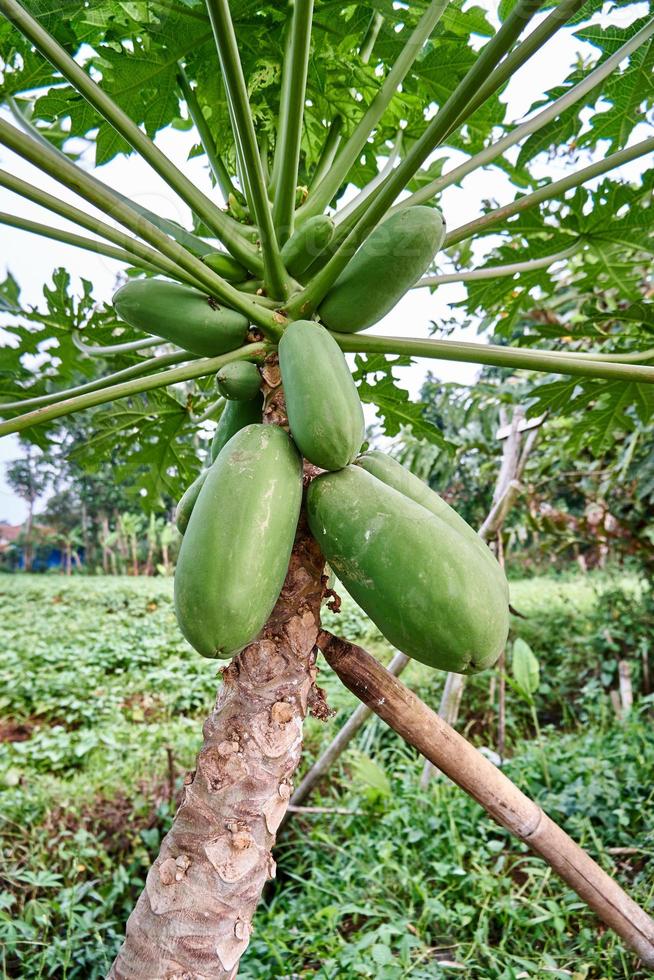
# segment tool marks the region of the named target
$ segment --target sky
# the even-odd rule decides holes
[[[43,285],[51,281],[52,270],[65,265],[73,277],[74,288],[81,291],[81,277],[92,281],[96,299],[110,301],[122,265],[115,261],[0,225],[0,277],[10,272],[20,285],[23,304],[42,305]],[[515,75],[503,96],[510,118],[521,120],[537,97],[566,77],[577,53],[595,57],[597,49],[572,37],[572,30],[562,30]],[[152,210],[190,226],[188,209],[141,158],[120,156],[96,171],[102,180]],[[425,289],[410,291],[387,317],[373,328],[377,334],[413,336],[427,336],[431,322],[451,317],[451,305],[465,296],[461,284],[441,285],[434,295]],[[481,199],[496,198],[501,204],[513,199],[515,191],[505,174],[488,167],[483,172],[469,175],[460,186],[446,189],[441,204],[449,228],[454,228],[478,216]],[[203,159],[187,160],[193,134],[168,128],[159,133],[156,143],[203,191],[216,199]],[[452,362],[418,360],[409,368],[396,371],[401,384],[416,398],[428,370],[443,380],[467,384],[474,380],[478,367]],[[25,504],[12,493],[4,478],[5,464],[21,455],[21,448],[15,435],[0,438],[0,519],[17,524],[25,518]],[[0,166],[69,202],[80,206],[79,198],[1,146]],[[16,213],[23,217],[74,230],[70,224],[5,190],[0,188],[0,210]],[[611,14],[611,24],[628,22],[648,11],[644,3]],[[540,173],[556,178],[568,170],[564,162],[543,161]],[[644,166],[639,160],[614,173],[626,176],[636,176]],[[451,339],[478,340],[474,327],[453,332]],[[464,159],[463,155],[452,154],[452,166]],[[83,166],[92,170],[92,156],[86,156]],[[84,201],[83,210],[94,211]],[[491,11],[497,5],[484,3]],[[575,169],[586,164],[582,161],[575,164]]]

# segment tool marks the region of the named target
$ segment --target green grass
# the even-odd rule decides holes
[[[172,612],[170,580],[5,576],[1,578],[0,732],[24,741],[0,741],[0,977],[100,979],[105,974],[121,938],[127,916],[175,810],[170,797],[170,759],[177,789],[199,746],[202,721],[216,692],[218,665],[197,656],[180,637]],[[266,891],[239,977],[400,978],[615,978],[643,976],[630,953],[539,860],[488,819],[477,805],[446,780],[435,780],[424,795],[417,790],[422,761],[377,719],[370,721],[311,802],[352,812],[295,816],[277,844],[278,878]],[[512,602],[528,619],[514,621],[515,632],[528,641],[541,662],[541,684],[536,698],[552,785],[547,789],[528,707],[509,689],[507,715],[508,774],[625,885],[636,900],[650,906],[654,889],[653,855],[654,735],[643,698],[627,722],[617,723],[609,700],[618,655],[631,658],[638,690],[640,655],[654,628],[654,603],[633,578],[592,576],[512,582]],[[305,767],[353,710],[354,700],[323,663],[319,679],[336,714],[327,724],[310,719],[306,727]],[[495,706],[489,703],[489,674],[472,679],[467,689],[460,724],[478,744],[495,745]],[[385,660],[392,653],[368,621],[346,600],[341,617],[326,616],[328,627],[356,639]],[[443,674],[412,662],[403,679],[432,705],[438,701]],[[610,848],[638,848],[635,853],[612,854]]]

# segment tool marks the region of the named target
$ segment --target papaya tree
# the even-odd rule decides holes
[[[440,432],[397,385],[392,370],[414,357],[467,362],[564,376],[572,384],[602,385],[611,405],[650,406],[654,369],[641,338],[653,321],[645,303],[616,301],[616,317],[639,327],[616,352],[600,330],[592,350],[544,344],[540,335],[507,332],[534,290],[552,291],[548,269],[562,262],[576,275],[633,284],[642,255],[652,255],[646,209],[654,138],[641,132],[652,102],[653,19],[627,4],[605,25],[598,0],[502,0],[491,22],[481,9],[446,0],[407,4],[298,0],[288,5],[192,0],[95,1],[82,6],[0,0],[3,72],[0,144],[81,198],[78,207],[20,177],[10,163],[0,173],[0,186],[77,226],[75,233],[10,212],[0,215],[6,225],[108,256],[126,269],[112,309],[97,307],[88,281],[77,298],[70,293],[70,270],[57,270],[43,310],[21,309],[17,285],[8,277],[2,293],[11,345],[2,353],[3,434],[17,432],[43,446],[56,439],[59,420],[95,407],[98,433],[87,445],[87,464],[108,453],[142,471],[147,503],[197,477],[177,515],[183,536],[175,579],[175,604],[181,630],[199,654],[227,662],[194,771],[186,776],[182,802],[129,923],[110,977],[235,977],[264,882],[275,873],[271,848],[290,799],[306,713],[327,710],[316,681],[317,647],[356,694],[547,860],[649,965],[654,965],[654,924],[559,828],[363,651],[320,630],[320,607],[328,589],[324,560],[397,648],[436,668],[458,672],[484,669],[500,656],[510,627],[507,582],[489,550],[460,516],[398,464],[379,453],[365,454],[362,400],[376,405],[388,435],[405,423],[448,452]],[[436,288],[452,278],[463,283],[512,283],[501,343],[468,343],[435,336],[390,337],[368,332],[414,287]],[[504,87],[562,30],[592,44],[596,57],[580,61],[519,126],[505,115]],[[190,210],[193,225],[184,227],[113,190],[96,171],[118,154],[138,154]],[[456,227],[441,209],[448,188],[491,165],[508,176],[519,194],[504,204],[480,202],[481,215]],[[162,152],[154,137],[166,125],[192,125],[216,190],[207,195]],[[543,151],[568,146],[590,158],[555,180],[537,177]],[[210,419],[218,422],[203,473],[189,431]],[[81,164],[78,138],[94,144],[96,172]],[[632,180],[605,176],[639,160]],[[494,310],[490,298],[479,293],[476,308]],[[354,378],[343,356],[356,354]]]

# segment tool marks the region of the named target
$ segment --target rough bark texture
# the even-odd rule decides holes
[[[318,641],[326,659],[347,687],[403,738],[485,808],[488,814],[544,858],[553,869],[589,906],[610,927],[638,954],[644,966],[654,969],[654,920],[634,902],[611,877],[529,798],[498,769],[368,653],[359,647],[326,633],[321,633]]]
[[[299,529],[284,588],[261,638],[243,651],[224,670],[216,704],[204,727],[204,740],[195,771],[186,777],[183,799],[172,826],[147,877],[146,885],[128,921],[126,939],[108,975],[108,980],[230,980],[236,976],[239,960],[249,942],[252,916],[266,881],[276,873],[271,849],[292,793],[292,777],[300,759],[303,719],[315,698],[315,649],[323,584],[323,560],[303,521]]]

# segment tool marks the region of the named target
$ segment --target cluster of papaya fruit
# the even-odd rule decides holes
[[[309,527],[338,578],[391,643],[411,657],[438,668],[471,673],[496,662],[508,633],[508,589],[502,570],[484,543],[447,503],[392,458],[378,451],[360,454],[365,435],[363,409],[346,359],[331,332],[357,332],[380,320],[428,266],[443,240],[443,221],[436,209],[417,207],[398,212],[369,236],[318,308],[319,320],[297,320],[287,325],[278,344],[278,355],[290,432],[262,421],[263,401],[259,368],[249,360],[234,360],[217,373],[217,385],[226,402],[212,442],[210,464],[180,499],[175,519],[183,536],[175,577],[175,609],[185,638],[204,656],[226,658],[247,646],[260,634],[282,590],[302,505],[303,457],[323,472],[311,481],[305,497]],[[220,355],[244,344],[249,326],[246,316],[217,305],[191,287],[149,278],[127,284],[113,297],[118,314],[131,324],[201,355]],[[284,247],[283,259],[296,278],[312,273],[312,255],[327,247],[333,233],[331,218],[311,219]],[[233,282],[247,275],[230,257],[214,252],[206,262]]]
[[[505,578],[493,555],[466,522],[436,494],[391,457],[375,451],[359,455],[365,433],[362,405],[345,359],[333,336],[317,321],[295,321],[287,327],[279,344],[279,360],[290,432],[261,422],[261,394],[252,395],[259,369],[249,362],[235,362],[218,373],[218,386],[228,400],[214,438],[211,466],[191,486],[178,505],[177,524],[184,534],[174,583],[177,618],[186,637],[202,655],[227,657],[257,638],[282,589],[302,502],[302,457],[326,472],[311,480],[305,500],[309,527],[338,578],[391,643],[414,658],[437,668],[469,672],[485,668],[498,659],[508,631],[508,596]]]

